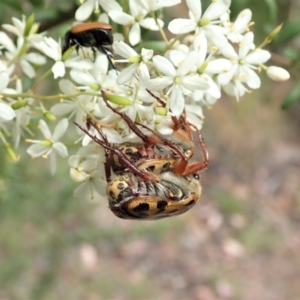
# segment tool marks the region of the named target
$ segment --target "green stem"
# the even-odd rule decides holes
[[[154,18],[157,25],[161,34],[161,35],[167,46],[168,48],[169,43],[168,39],[165,34],[165,33],[161,27],[157,19],[157,17],[155,13],[156,12],[151,12],[151,16]]]
[[[172,42],[168,45],[167,49],[171,49],[174,44],[179,40],[180,40],[183,35],[179,35],[175,37]]]
[[[52,70],[50,69],[47,71],[40,77],[39,78],[34,84],[31,89],[33,91],[35,90],[39,83],[43,80],[48,76],[51,74]]]
[[[48,101],[59,99],[65,99],[70,98],[77,97],[81,95],[100,96],[102,96],[98,93],[92,92],[80,92],[82,93],[68,94],[59,94],[50,96],[38,95],[27,93],[12,94],[8,94],[4,93],[0,94],[1,97],[6,98],[18,99],[19,98],[26,98],[28,97],[39,100],[50,100]]]

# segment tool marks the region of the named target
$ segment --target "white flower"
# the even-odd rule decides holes
[[[137,71],[139,76],[138,76],[141,86],[144,86],[150,78],[150,77],[147,65],[146,65],[153,55],[153,50],[150,50],[142,48],[141,55],[139,54],[132,48],[124,42],[114,42],[113,46],[114,52],[127,59],[125,60],[116,60],[116,62],[131,62],[132,64],[128,67],[122,70],[118,77],[117,82],[120,84],[128,82],[135,79],[134,78]]]
[[[252,48],[254,36],[253,32],[248,32],[244,37],[240,45],[238,55],[230,44],[227,47],[220,49],[221,53],[226,57],[232,62],[232,68],[226,73],[220,74],[218,77],[218,82],[223,86],[226,91],[230,92],[230,95],[235,95],[237,99],[242,96],[249,90],[243,85],[245,84],[252,89],[256,89],[260,87],[261,82],[259,77],[254,70],[260,71],[260,65],[264,63],[271,58],[271,54],[267,50],[263,50],[259,49],[249,52]],[[225,85],[229,84],[229,88],[225,89]]]
[[[104,165],[106,158],[104,149],[99,147],[94,144],[89,144],[91,145],[81,147],[76,155],[71,156],[68,161],[70,167],[70,177],[76,182],[81,182],[81,184],[75,189],[74,194],[77,197],[86,197],[87,196],[93,200],[95,192],[100,195],[105,195],[106,183],[107,185],[105,172]]]
[[[147,121],[152,122],[148,124],[144,124],[148,127],[158,132],[163,135],[170,136],[171,136],[173,132],[172,125],[174,125],[173,121],[172,121],[170,113],[164,116],[163,116],[155,114],[151,114],[151,119]]]
[[[215,75],[221,74],[230,70],[232,65],[228,59],[220,58],[214,58],[212,52],[209,56],[206,49],[208,49],[206,37],[201,33],[194,41],[193,45],[195,50],[197,54],[197,60],[195,64],[196,70],[200,77],[201,77],[210,85],[209,89],[205,90],[197,90],[193,92],[193,99],[197,101],[202,101],[206,105],[211,105],[212,99],[216,100],[221,97],[221,93],[220,88],[217,84],[213,79]]]
[[[282,68],[274,66],[271,66],[267,68],[267,75],[272,79],[276,81],[284,81],[289,79],[290,77],[290,76],[289,72]]]
[[[89,175],[74,191],[74,196],[77,198],[82,198],[86,197],[92,200],[93,199],[95,198],[96,194],[104,196],[105,194],[106,187],[107,183],[104,174],[100,170],[96,170],[90,174]]]
[[[0,45],[4,45],[3,46],[7,51],[4,52],[6,58],[10,61],[15,61],[20,64],[21,67],[23,71],[29,78],[33,78],[36,76],[36,72],[34,68],[31,64],[42,65],[46,63],[46,58],[41,55],[37,53],[30,53],[22,54],[20,57],[21,50],[24,44],[24,37],[20,36],[17,39],[17,47],[5,32],[0,32]]]
[[[28,125],[30,121],[31,111],[31,104],[32,106],[34,100],[31,98],[22,99],[22,100],[26,100],[26,106],[25,104],[21,107],[15,110],[14,111],[15,120],[10,124],[11,126],[11,132],[12,138],[14,141],[14,146],[16,149],[19,145],[21,136],[23,135],[24,131],[28,132],[32,134],[28,126],[26,125]],[[13,98],[14,94],[19,94],[23,92],[22,82],[19,78],[16,81],[16,87],[15,89],[9,88],[4,89],[3,92],[7,94],[11,94],[11,97],[7,97],[7,100],[11,102],[10,103],[14,104],[18,102],[18,100],[14,99]],[[0,82],[1,80],[1,73],[0,75]]]
[[[90,17],[93,12],[98,13],[99,11],[99,6],[103,6],[102,7],[106,12],[110,12],[112,10],[118,11],[122,11],[122,7],[119,5],[117,1],[113,0],[108,0],[110,1],[104,0],[88,0],[84,2],[83,2],[80,7],[76,10],[75,16],[76,20],[80,21],[84,21]]]
[[[51,58],[55,61],[55,63],[52,67],[52,71],[54,75],[54,78],[61,77],[65,76],[65,67],[63,62],[61,61],[62,59],[61,44],[56,41],[53,38],[45,37],[44,36],[44,40],[37,43],[36,44],[36,48],[43,52],[46,55]]]
[[[4,122],[12,120],[16,115],[15,111],[8,105],[4,103],[0,102],[0,122]]]
[[[30,24],[31,26],[30,28],[26,28],[26,26],[28,26],[28,24],[25,15],[23,15],[22,18],[22,20],[20,20],[14,17],[12,17],[12,21],[13,25],[9,24],[2,24],[2,27],[6,30],[20,37],[24,37],[27,33],[27,37],[25,38],[29,38],[29,42],[32,36],[37,36],[40,34],[34,34],[37,32],[39,25],[39,24],[34,22]],[[25,33],[25,28],[26,30],[26,32]]]
[[[4,122],[12,120],[16,115],[15,111],[8,105],[4,103],[0,102],[0,122]],[[4,90],[7,86],[9,82],[9,77],[7,73],[5,72],[1,72],[0,75],[0,92]]]
[[[59,77],[63,77],[65,74],[65,67],[69,67],[79,69],[85,69],[87,70],[92,68],[92,62],[88,60],[84,60],[77,56],[77,57],[68,60],[63,62],[62,59],[62,54],[60,42],[55,41],[53,38],[48,37],[44,37],[43,40],[34,44],[37,49],[41,51],[46,55],[51,58],[55,61],[55,63],[52,67],[52,71],[55,79]]]
[[[55,104],[51,107],[50,112],[56,116],[61,117],[67,115],[69,119],[73,118],[74,116],[74,120],[78,123],[81,124],[84,119],[85,119],[86,113],[82,108],[82,105],[87,105],[88,101],[90,100],[85,97],[81,96],[80,98],[79,96],[80,101],[70,100],[67,99],[62,101],[59,103]],[[78,92],[75,88],[73,83],[69,80],[65,79],[63,79],[59,81],[59,85],[61,90],[65,95],[72,94],[75,92]]]
[[[225,35],[228,31],[225,28],[219,25],[220,21],[220,17],[229,9],[231,2],[230,0],[217,0],[213,1],[208,7],[206,11],[202,14],[202,9],[200,0],[186,0],[187,5],[189,9],[191,18],[189,19],[175,19],[170,22],[168,28],[172,33],[177,34],[183,34],[194,31],[197,34],[203,33],[206,37],[219,47],[223,47],[227,45],[228,41]]]
[[[56,170],[56,153],[63,157],[68,157],[68,152],[67,147],[62,143],[58,141],[63,135],[66,131],[68,127],[68,119],[62,119],[56,126],[52,135],[47,124],[44,120],[39,120],[39,128],[42,132],[46,140],[26,140],[34,144],[27,149],[27,153],[33,157],[37,157],[41,156],[45,158],[50,158],[50,168],[51,174],[54,174]]]
[[[126,26],[131,26],[129,33],[129,40],[130,44],[134,46],[140,42],[141,36],[141,31],[140,26],[153,31],[156,31],[163,27],[164,24],[162,20],[157,19],[159,26],[156,24],[155,19],[151,18],[145,18],[148,12],[148,11],[142,8],[139,4],[138,0],[129,0],[129,4],[131,12],[131,15],[128,14],[121,11],[117,11],[111,10],[108,14],[115,23],[120,24]]]
[[[153,12],[164,7],[169,7],[174,6],[182,2],[180,1],[182,0],[138,0],[138,1],[143,8],[148,12]]]
[[[250,22],[252,17],[252,13],[250,9],[244,9],[244,10],[240,12],[236,19],[232,24],[230,21],[229,15],[228,13],[224,13],[221,17],[221,19],[223,22],[224,27],[228,30],[227,37],[230,41],[234,43],[238,43],[242,41],[243,37],[243,33],[249,31]]]
[[[184,96],[187,95],[191,95],[192,91],[199,89],[208,89],[210,85],[197,75],[189,75],[189,72],[194,68],[197,55],[195,51],[191,51],[185,58],[182,62],[180,66],[176,70],[172,63],[164,57],[158,55],[153,57],[153,62],[157,70],[158,70],[166,76],[161,76],[150,80],[147,85],[149,90],[160,91],[163,89],[168,87],[168,91],[167,93],[170,97],[169,102],[170,108],[172,112],[175,116],[180,116],[184,108],[185,101]]]
[[[191,105],[186,105],[185,107],[187,122],[192,124],[193,125],[199,130],[201,130],[204,118],[202,107],[198,105],[190,104]]]
[[[85,181],[89,177],[91,173],[97,169],[98,169],[99,165],[98,166],[99,155],[96,155],[92,152],[94,152],[96,147],[93,145],[87,145],[89,146],[81,147],[76,155],[71,155],[73,156],[69,157],[68,162],[71,168],[70,169],[70,177],[76,182],[81,182]],[[98,153],[102,153],[102,162],[105,158],[104,151],[103,147],[100,152],[99,149],[96,149]]]

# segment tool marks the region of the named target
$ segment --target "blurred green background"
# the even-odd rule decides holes
[[[284,83],[275,83],[263,77],[262,88],[237,102],[233,99],[223,97],[213,108],[205,110],[205,121],[203,133],[210,156],[210,166],[201,176],[203,191],[202,199],[192,210],[181,216],[158,221],[142,222],[117,219],[108,209],[106,199],[85,200],[73,198],[73,191],[76,186],[69,177],[69,170],[65,161],[61,160],[57,174],[53,177],[49,173],[48,161],[41,159],[31,160],[25,152],[26,148],[20,150],[21,160],[16,164],[11,162],[4,151],[0,151],[0,299],[82,299],[86,300],[115,299],[300,299],[300,237],[300,134],[300,108],[297,96],[289,95],[298,82],[299,40],[297,23],[300,13],[299,1],[233,1],[232,14],[248,7],[252,9],[255,22],[256,44],[260,44],[266,35],[281,22],[285,23],[282,36],[269,47],[274,55],[271,64],[284,66],[292,73],[292,79]],[[11,16],[20,17],[22,12],[29,16],[32,12],[51,36],[54,31],[62,36],[66,25],[71,23],[76,6],[70,1],[49,1],[39,0],[25,1],[1,0],[0,23],[10,23]],[[185,15],[185,5],[172,9],[170,17]],[[291,108],[286,111],[281,109],[282,103]]]

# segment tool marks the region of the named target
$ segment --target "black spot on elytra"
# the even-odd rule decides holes
[[[133,150],[131,148],[127,148],[125,151],[125,154],[130,156],[131,154],[132,156]]]
[[[148,211],[150,207],[148,203],[142,203],[137,206],[133,208],[133,211],[137,212],[141,212]]]
[[[170,162],[166,163],[165,163],[162,168],[163,168],[163,172],[170,170]]]
[[[123,183],[119,183],[117,186],[117,187],[119,190],[123,190],[124,188],[124,184]]]
[[[116,200],[116,195],[111,191],[109,194],[111,199]]]
[[[194,174],[193,177],[197,180],[201,179],[200,178],[200,175],[198,174]]]
[[[132,190],[128,187],[126,188],[119,193],[118,198],[120,200],[124,199],[132,195]]]
[[[145,169],[149,172],[153,172],[155,170],[155,166],[153,165],[151,166],[150,166],[147,168]]]
[[[168,202],[165,200],[159,200],[157,203],[157,209],[162,210],[168,205]]]
[[[195,200],[192,200],[185,205],[186,206],[190,206],[194,204],[195,202]]]

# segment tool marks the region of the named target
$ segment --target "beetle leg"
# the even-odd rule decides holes
[[[135,123],[142,127],[143,127],[151,132],[155,135],[159,137],[162,143],[168,146],[182,158],[182,160],[178,165],[182,163],[183,164],[180,168],[181,171],[178,170],[179,174],[183,172],[188,162],[187,158],[182,150],[173,142],[167,139],[160,135],[156,132],[142,123],[137,122]]]
[[[155,144],[159,142],[159,141],[157,138],[145,135],[136,125],[125,113],[119,111],[115,108],[112,106],[111,106],[106,97],[104,90],[101,90],[102,95],[103,99],[107,106],[108,107],[114,112],[122,117],[129,127],[136,135],[142,139],[145,144]]]
[[[92,47],[93,57],[93,62],[95,62],[96,58],[96,51],[94,47]]]
[[[146,90],[152,97],[156,99],[158,103],[160,103],[165,109],[166,105],[166,102],[165,102],[158,97],[149,90],[147,88]],[[175,131],[179,129],[181,125],[181,124],[179,120],[176,116],[171,116],[172,120],[174,124],[174,129]],[[170,109],[168,110],[171,112],[173,112]]]
[[[98,48],[99,46],[98,50],[106,55],[107,59],[109,60],[110,64],[113,69],[117,70],[115,66],[112,61],[113,54],[110,50],[103,46],[99,45]]]
[[[106,182],[111,182],[111,154],[110,156],[108,152],[105,148],[105,157],[106,157],[104,165],[105,174],[106,178]]]
[[[206,168],[207,168],[209,161],[209,156],[203,139],[199,131],[198,132],[199,143],[203,158],[203,161],[199,162],[192,163],[188,165],[182,175],[185,176],[187,176],[198,172]]]
[[[107,139],[105,139],[106,141],[101,140],[96,137],[96,136],[91,134],[88,130],[84,128],[80,125],[75,122],[73,123],[77,126],[84,132],[93,140],[104,148],[112,153],[116,154],[127,168],[131,170],[134,174],[138,176],[142,179],[148,181],[159,181],[159,178],[155,174],[138,169],[125,155],[121,150],[117,148],[111,147],[107,141]],[[93,126],[102,137],[104,136],[103,132],[94,123],[90,122],[89,124]]]

